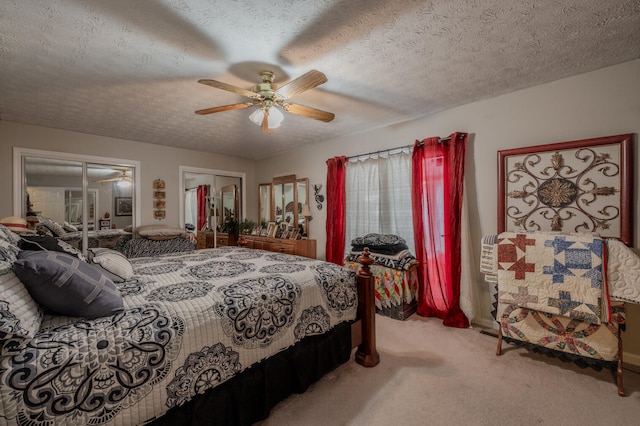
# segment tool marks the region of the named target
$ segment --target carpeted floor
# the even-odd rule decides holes
[[[352,360],[327,375],[303,394],[291,396],[273,409],[269,418],[259,424],[264,426],[309,425],[514,425],[548,424],[553,425],[639,424],[640,418],[640,374],[626,369],[623,374],[626,397],[618,397],[614,378],[610,372],[586,369],[503,343],[503,356],[495,356],[497,339],[476,329],[455,329],[442,326],[441,320],[413,316],[403,322],[377,315],[377,343],[381,361],[375,368],[363,368]]]

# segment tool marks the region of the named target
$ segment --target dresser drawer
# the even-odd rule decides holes
[[[295,245],[293,244],[279,243],[271,243],[270,246],[269,250],[275,252],[290,254],[295,254]]]

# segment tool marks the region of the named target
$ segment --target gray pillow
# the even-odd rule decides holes
[[[113,315],[123,310],[123,299],[112,280],[95,267],[91,265],[65,253],[44,251],[21,251],[14,265],[14,271],[25,286],[34,300],[47,309],[57,314],[89,318],[94,318]]]

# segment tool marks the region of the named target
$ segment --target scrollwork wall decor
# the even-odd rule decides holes
[[[499,151],[499,216],[498,231],[531,231],[596,232],[605,237],[615,237],[632,246],[633,166],[632,158],[633,134],[621,135]]]

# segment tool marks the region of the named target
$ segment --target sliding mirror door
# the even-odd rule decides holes
[[[181,198],[181,221],[185,229],[194,231],[219,230],[227,228],[230,220],[240,222],[244,217],[246,181],[246,174],[242,173],[180,166],[181,180],[181,190],[184,195]]]
[[[87,249],[87,231],[117,229],[129,233],[140,216],[138,205],[137,184],[138,180],[136,171],[139,166],[138,162],[19,148],[14,148],[14,215],[22,217],[38,217],[42,223],[48,219],[60,225],[68,233],[78,233],[78,240],[70,240],[79,248]],[[59,236],[65,238],[71,236],[64,234]]]

